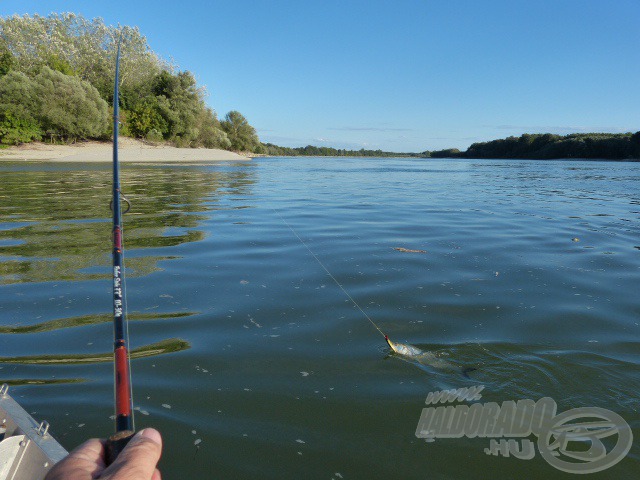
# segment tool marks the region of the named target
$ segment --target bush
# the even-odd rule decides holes
[[[36,140],[42,139],[42,131],[39,126],[35,121],[16,117],[10,112],[5,113],[0,113],[0,143],[6,145],[17,145],[21,143],[27,143]]]
[[[34,79],[36,93],[41,103],[39,115],[39,120],[42,127],[49,135],[57,135],[67,140],[74,140],[80,138],[97,138],[105,136],[109,127],[109,116],[107,103],[101,98],[99,93],[91,84],[76,77],[68,76],[44,66],[41,71]]]
[[[17,118],[24,119],[35,122],[40,108],[40,102],[37,95],[35,83],[24,74],[19,72],[12,71],[0,78],[0,112],[4,113],[8,112]]]
[[[157,98],[153,97],[149,97],[134,104],[131,109],[127,111],[127,124],[130,135],[141,138],[146,138],[147,134],[153,130],[162,137],[166,136],[170,127],[167,122],[161,114],[158,103]]]
[[[145,138],[147,141],[153,144],[162,142],[163,140],[163,136],[161,132],[155,129],[151,129],[146,133]]]
[[[35,83],[22,73],[11,71],[0,78],[0,143],[6,145],[12,145],[41,139],[42,131],[36,118],[41,107],[35,91]]]

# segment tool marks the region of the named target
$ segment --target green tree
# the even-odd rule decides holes
[[[241,113],[237,111],[231,111],[225,116],[225,120],[221,122],[222,129],[225,131],[231,143],[231,148],[238,151],[253,151],[261,144],[255,130]]]
[[[157,98],[153,96],[149,96],[134,104],[127,112],[127,120],[126,122],[129,134],[136,137],[145,138],[150,131],[154,129],[155,135],[160,135],[162,139],[168,134],[169,128],[168,122],[161,114]]]
[[[461,156],[461,153],[459,149],[455,148],[449,148],[451,149],[447,149],[436,151],[431,151],[429,155],[433,158],[455,158]]]
[[[14,64],[14,60],[13,56],[9,50],[5,45],[0,45],[0,77],[6,75],[12,68]]]
[[[169,126],[168,138],[179,146],[196,146],[195,142],[199,132],[196,126],[196,121],[204,106],[202,98],[202,92],[198,90],[195,79],[189,71],[179,72],[175,75],[163,70],[154,80],[152,92],[157,96],[163,114]]]
[[[32,121],[36,120],[40,107],[40,101],[36,91],[36,84],[24,74],[16,71],[12,71],[0,78],[0,112],[9,112],[16,117]]]
[[[72,13],[54,14],[45,17],[34,15],[0,17],[0,78],[10,72],[19,72],[36,81],[38,94],[42,94],[41,108],[26,108],[38,124],[51,135],[67,139],[100,137],[109,131],[104,126],[104,107],[88,87],[90,83],[104,100],[113,106],[114,63],[117,43],[121,37],[120,99],[122,134],[145,138],[169,140],[178,146],[232,148],[232,143],[215,114],[205,103],[206,90],[198,85],[192,73],[178,70],[154,53],[137,27],[118,27],[106,26],[101,18],[90,20]],[[236,137],[236,148],[259,148],[259,142],[254,130],[252,135]],[[8,129],[17,128],[25,118],[14,107]],[[66,77],[77,77],[73,81]]]
[[[36,140],[42,139],[42,131],[37,123],[23,118],[16,117],[10,112],[0,112],[0,143],[4,145],[17,145],[23,143],[27,143]]]
[[[113,64],[115,57],[116,46],[121,33],[123,38],[122,48],[121,88],[123,95],[128,91],[134,91],[147,84],[163,69],[171,68],[169,64],[158,57],[150,48],[146,40],[137,27],[120,27],[106,26],[102,18],[88,19],[72,13],[54,13],[46,17],[36,15],[16,15],[0,18],[0,31],[3,42],[13,56],[15,69],[32,76],[36,75],[44,65],[67,74],[73,72],[96,87],[105,100],[111,101],[114,78]]]
[[[79,138],[97,138],[105,136],[109,127],[109,117],[107,103],[101,98],[99,93],[91,84],[76,77],[68,76],[53,70],[45,66],[35,78],[35,91],[40,101],[39,121],[43,129],[50,136],[58,136],[66,140],[75,140]]]
[[[17,144],[41,139],[42,131],[36,118],[40,108],[40,103],[36,93],[35,83],[22,73],[12,71],[0,77],[0,144]]]
[[[75,71],[68,61],[64,58],[61,57],[56,54],[51,54],[46,60],[46,66],[55,71],[57,71],[70,76],[76,75]]]
[[[209,108],[203,108],[198,114],[196,121],[198,134],[196,140],[196,145],[208,148],[216,148],[227,149],[231,148],[231,143],[225,131],[223,131],[219,122],[214,112]]]

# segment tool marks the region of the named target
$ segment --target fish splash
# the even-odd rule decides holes
[[[470,378],[468,373],[477,369],[473,367],[461,367],[452,363],[445,359],[438,357],[435,353],[428,351],[424,351],[414,346],[407,344],[392,342],[386,334],[385,339],[392,351],[403,357],[416,362],[422,365],[444,371],[455,372],[460,373],[467,378]]]

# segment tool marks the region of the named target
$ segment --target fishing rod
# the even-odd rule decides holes
[[[113,192],[112,196],[113,224],[113,292],[114,336],[114,368],[115,420],[115,427],[116,433],[107,440],[107,464],[112,463],[134,434],[133,402],[131,385],[130,362],[128,350],[128,325],[126,315],[126,302],[124,272],[124,259],[122,215],[128,211],[131,203],[121,194],[120,186],[118,152],[119,117],[119,77],[120,49],[122,38],[122,32],[118,41],[116,60],[113,103]],[[124,213],[122,209],[121,197],[127,205]]]

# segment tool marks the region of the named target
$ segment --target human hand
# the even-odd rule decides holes
[[[161,473],[156,467],[162,451],[162,440],[159,432],[152,428],[146,428],[135,435],[110,466],[105,466],[105,441],[97,439],[90,439],[75,449],[66,457],[54,466],[44,479],[47,480],[161,480]]]

